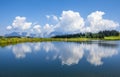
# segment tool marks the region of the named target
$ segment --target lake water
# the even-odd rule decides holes
[[[120,77],[120,41],[93,41],[91,42],[48,42],[28,43],[24,43],[13,45],[6,46],[4,47],[0,47],[0,77]]]

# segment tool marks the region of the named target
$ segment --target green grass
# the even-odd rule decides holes
[[[120,36],[110,36],[108,37],[104,37],[105,40],[120,40]]]
[[[67,38],[63,39],[64,41],[73,42],[78,42],[87,41],[91,40],[88,38]]]
[[[29,42],[45,42],[58,41],[71,42],[81,42],[95,40],[120,40],[120,36],[111,36],[109,37],[104,37],[103,39],[97,38],[0,38],[0,46],[3,47],[8,45],[20,43]]]
[[[71,42],[75,42],[88,41],[88,39],[86,38],[0,38],[0,46],[3,47],[8,45],[20,43],[29,42],[45,42],[58,41]]]

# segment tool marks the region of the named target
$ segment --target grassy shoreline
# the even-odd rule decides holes
[[[3,43],[10,43],[23,42],[42,42],[55,41],[74,41],[72,42],[77,41],[88,41],[90,39],[86,38],[4,38],[0,39],[0,44]]]
[[[120,36],[111,36],[109,37],[105,37],[101,39],[99,38],[0,38],[0,46],[10,45],[19,43],[30,42],[46,42],[57,41],[61,42],[59,41],[68,42],[85,42],[95,40],[104,40],[108,41],[111,40],[109,41],[114,40],[120,40]]]
[[[120,36],[110,36],[108,37],[104,37],[105,40],[120,40]]]
[[[108,36],[110,37],[105,37],[101,39],[99,38],[0,38],[0,43],[7,43],[20,42],[39,42],[52,41],[74,41],[72,42],[76,41],[74,42],[78,41],[82,42],[80,41],[85,41],[98,40],[120,40],[120,36]]]
[[[77,42],[81,41],[79,42],[84,41],[98,40],[120,40],[120,36],[108,36],[110,37],[106,37],[99,39],[101,38],[0,38],[0,43],[7,43],[20,42],[39,42],[52,41],[70,41],[74,42],[79,41]]]

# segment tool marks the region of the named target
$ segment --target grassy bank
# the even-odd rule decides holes
[[[75,42],[79,41],[77,42],[81,41],[79,42],[84,41],[97,40],[120,40],[120,36],[111,36],[109,37],[105,37],[101,39],[99,38],[0,38],[0,44],[3,43],[10,43],[23,42],[40,42],[53,41],[68,41]]]
[[[66,41],[72,42],[76,42],[87,41],[90,39],[84,38],[0,38],[0,46],[3,47],[9,45],[13,45],[19,43],[32,42],[45,42],[58,41],[63,41],[68,42]]]
[[[40,42],[53,41],[87,41],[89,39],[85,38],[1,38],[0,40],[0,44],[3,43],[10,43],[23,42]]]
[[[120,40],[120,36],[110,36],[108,37],[104,37],[105,40]]]
[[[85,41],[98,40],[120,40],[120,36],[111,36],[109,37],[104,37],[103,39],[97,38],[0,38],[0,46],[4,46],[14,44],[28,42],[45,42],[58,41],[72,42],[81,42]]]

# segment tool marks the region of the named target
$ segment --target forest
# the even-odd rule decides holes
[[[102,38],[110,36],[119,36],[119,32],[115,30],[106,30],[102,31],[97,32],[99,33],[94,33],[90,32],[84,33],[70,34],[60,35],[53,36],[52,38],[79,38],[77,37],[84,38]]]

